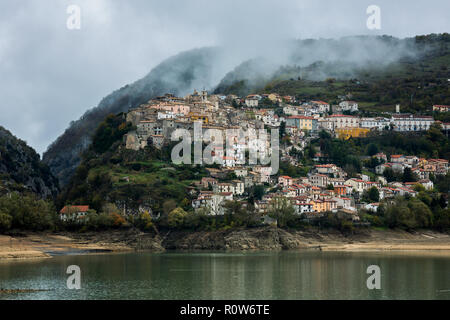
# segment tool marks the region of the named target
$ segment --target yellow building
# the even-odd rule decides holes
[[[202,121],[204,125],[209,123],[209,116],[204,114],[199,113],[195,113],[191,112],[188,116],[189,117],[191,121]]]
[[[279,94],[273,93],[270,94],[266,97],[273,102],[282,102],[282,99]]]
[[[314,121],[318,122],[317,121],[317,120],[312,117],[302,116],[292,116],[287,119],[287,126],[295,127],[299,129],[300,130],[307,130],[311,131],[315,129]]]
[[[347,140],[351,138],[351,137],[355,138],[362,137],[366,137],[367,135],[370,131],[370,129],[366,128],[336,128],[335,131],[338,138],[341,139]]]
[[[318,200],[314,200],[311,202],[313,205],[313,211],[318,213],[325,212],[327,211],[327,207],[326,202],[325,202],[322,200],[316,199]]]

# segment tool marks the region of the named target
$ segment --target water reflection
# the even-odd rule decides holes
[[[51,291],[24,293],[0,294],[0,299],[240,299],[405,299],[450,299],[450,257],[445,254],[440,255],[384,253],[293,252],[281,252],[277,253],[237,253],[233,254],[217,253],[176,253],[154,254],[147,253],[131,254],[76,256],[61,256],[39,261],[16,262],[0,263],[0,289],[47,289]],[[81,269],[82,290],[67,290],[66,285],[66,268],[70,265],[78,265]],[[366,270],[369,265],[377,265],[381,267],[381,278],[382,290],[368,290],[366,286],[367,275]]]

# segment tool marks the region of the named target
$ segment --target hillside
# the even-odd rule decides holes
[[[80,154],[90,146],[92,133],[99,124],[109,114],[116,114],[137,106],[157,96],[167,93],[183,95],[195,88],[216,88],[214,93],[244,95],[255,92],[275,92],[285,95],[294,95],[301,99],[319,99],[334,102],[338,95],[350,95],[351,99],[358,101],[363,110],[376,113],[393,109],[395,104],[400,103],[403,111],[415,111],[425,112],[433,104],[450,104],[448,80],[450,76],[448,66],[450,62],[449,34],[442,34],[403,39],[399,39],[387,36],[377,37],[370,36],[348,37],[336,40],[328,39],[291,41],[282,48],[275,50],[261,50],[261,56],[245,61],[238,65],[220,81],[216,79],[223,71],[224,65],[229,65],[232,60],[223,48],[203,48],[185,52],[168,59],[155,68],[145,77],[112,93],[101,101],[97,107],[88,111],[78,120],[73,123],[48,149],[44,154],[43,160],[59,180],[61,185],[66,185],[81,161]]]
[[[59,190],[57,179],[51,174],[48,166],[42,163],[38,154],[23,141],[15,137],[7,130],[0,126],[0,196],[10,191],[29,192],[36,193],[39,197],[44,198],[55,197]]]
[[[67,204],[86,204],[99,212],[106,203],[114,203],[120,208],[136,212],[140,207],[150,211],[150,207],[158,212],[166,211],[165,207],[174,203],[178,204],[182,203],[186,208],[190,207],[190,201],[183,199],[187,198],[188,187],[193,180],[201,179],[202,176],[206,176],[205,170],[190,166],[175,166],[170,163],[170,148],[166,148],[162,151],[157,150],[150,147],[137,151],[125,149],[122,139],[123,135],[132,129],[125,121],[122,113],[115,116],[108,116],[106,120],[100,124],[93,137],[93,143],[83,154],[81,163],[57,201],[57,207],[61,207]]]
[[[259,76],[256,82],[253,76],[256,71],[267,67],[259,60],[247,61],[228,74],[216,88],[215,93],[245,95],[256,92],[295,96],[300,100],[310,100],[319,99],[337,103],[337,97],[351,94],[351,99],[359,102],[363,110],[375,112],[393,111],[395,104],[402,104],[403,111],[420,112],[427,112],[433,104],[450,104],[450,89],[448,83],[450,76],[450,35],[432,35],[401,40],[393,38],[380,38],[372,44],[363,42],[352,42],[348,44],[333,42],[327,44],[327,49],[318,50],[317,40],[314,41],[317,52],[334,52],[333,57],[317,54],[317,61],[303,67],[295,57],[287,64],[272,70],[270,75]],[[346,46],[352,52],[360,51],[362,58],[355,60],[353,55],[345,56],[340,50]],[[367,54],[371,50],[375,50],[373,55]],[[389,54],[383,56],[383,51]]]
[[[196,88],[201,88],[205,85],[212,82],[215,61],[220,58],[217,48],[204,48],[185,52],[168,59],[156,67],[144,78],[113,92],[102,100],[97,107],[87,111],[79,120],[72,122],[69,128],[54,142],[48,148],[43,157],[43,161],[48,164],[52,172],[59,180],[62,185],[66,185],[78,166],[81,160],[80,154],[90,146],[92,133],[108,114],[115,114],[128,111],[130,107],[135,107],[157,96],[167,93],[172,93],[176,95],[182,95]]]

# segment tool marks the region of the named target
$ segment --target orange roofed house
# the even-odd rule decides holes
[[[294,183],[294,179],[288,176],[281,176],[278,178],[278,182],[281,186],[285,187],[289,187]]]
[[[77,205],[71,206],[73,205],[68,205],[61,209],[60,212],[60,219],[63,221],[82,221],[87,215],[89,211],[89,206],[85,205]]]

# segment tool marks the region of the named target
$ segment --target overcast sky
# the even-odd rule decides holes
[[[407,37],[419,34],[450,32],[450,0],[411,1],[363,0],[206,0],[69,0],[0,0],[0,124],[28,143],[40,153],[65,130],[71,121],[77,119],[88,109],[97,105],[101,98],[122,86],[143,77],[156,65],[166,58],[179,52],[198,47],[216,45],[232,45],[243,50],[254,47],[263,41],[270,45],[270,39],[295,38],[335,38],[348,35],[369,34],[385,34],[401,37]],[[381,30],[373,31],[366,28],[367,7],[373,4],[381,8]],[[81,30],[68,30],[65,22],[69,16],[66,11],[69,5],[78,5],[81,9]]]

